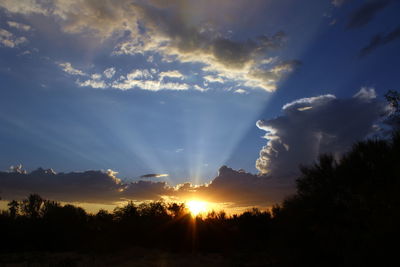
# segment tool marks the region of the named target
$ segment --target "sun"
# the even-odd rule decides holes
[[[189,200],[186,204],[190,212],[193,216],[197,216],[199,214],[207,211],[207,203],[202,201],[192,200],[190,202]]]

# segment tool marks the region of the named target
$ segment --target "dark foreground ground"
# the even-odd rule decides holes
[[[38,266],[278,266],[268,259],[267,255],[258,253],[250,254],[239,253],[235,254],[191,253],[174,253],[157,250],[149,250],[138,248],[131,249],[115,253],[105,253],[101,255],[81,254],[73,252],[67,253],[52,253],[40,252],[5,254],[0,254],[0,266],[27,266],[31,267]]]

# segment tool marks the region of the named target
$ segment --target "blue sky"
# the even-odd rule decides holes
[[[322,144],[343,135],[346,142],[335,141],[333,153],[346,151],[351,142],[371,134],[385,91],[399,89],[400,2],[387,0],[298,1],[294,0],[218,1],[122,1],[78,1],[0,0],[0,148],[0,168],[6,170],[9,166],[21,163],[29,171],[41,166],[63,172],[113,169],[124,180],[137,180],[144,174],[169,174],[161,179],[171,185],[184,183],[203,184],[212,181],[222,165],[245,170],[251,175],[259,173],[273,175],[271,163],[281,156],[273,145],[283,145],[290,155],[290,164],[277,166],[293,166],[314,161],[314,156],[297,157],[308,149],[291,136],[305,136],[304,129],[313,129],[312,136],[318,135],[318,151],[324,151]],[[351,114],[342,114],[330,106],[306,120],[292,116],[290,108],[301,104],[298,110],[320,107],[326,99],[337,101],[334,106],[349,110],[354,106],[360,107]],[[349,126],[367,113],[370,115],[359,128]],[[316,125],[335,116],[339,117],[329,127]],[[336,98],[309,99],[330,94]],[[283,105],[294,101],[294,105],[282,110]],[[288,124],[292,119],[306,124]],[[364,110],[372,110],[371,102],[377,111],[369,113]],[[356,100],[369,104],[353,104]],[[317,145],[307,139],[311,147]]]

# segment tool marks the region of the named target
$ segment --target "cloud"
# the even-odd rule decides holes
[[[140,181],[130,183],[127,187],[121,194],[122,197],[127,200],[142,201],[149,200],[156,201],[161,199],[164,197],[170,197],[174,195],[174,188],[170,186],[165,182]]]
[[[116,71],[114,67],[110,67],[112,68],[107,68],[103,73],[106,78],[110,79],[115,75]]]
[[[268,140],[267,145],[263,147],[257,160],[256,166],[260,173],[285,179],[291,179],[299,173],[299,164],[309,164],[316,160],[319,154],[332,153],[337,156],[349,149],[354,142],[362,139],[375,131],[374,125],[386,112],[386,104],[376,99],[376,94],[374,88],[363,88],[350,99],[339,99],[332,95],[323,95],[315,97],[299,99],[287,104],[282,107],[283,114],[273,119],[257,121],[257,126],[268,133],[263,137]]]
[[[343,5],[344,3],[348,1],[349,0],[332,0],[332,2],[331,2],[335,7],[339,7]]]
[[[208,88],[204,88],[200,86],[196,85],[194,85],[194,89],[198,91],[203,92],[208,91]]]
[[[202,69],[205,74],[206,81],[213,82],[231,82],[241,84],[251,89],[256,88],[271,92],[276,91],[278,82],[295,69],[299,65],[299,61],[294,60],[286,61],[272,60],[267,56],[269,53],[282,47],[286,38],[284,33],[279,32],[271,37],[262,36],[254,40],[249,40],[243,43],[238,42],[234,42],[228,39],[208,40],[206,44],[197,43],[197,40],[186,40],[188,42],[197,44],[192,47],[183,50],[178,47],[171,45],[167,47],[163,46],[159,47],[159,53],[172,60],[176,60],[184,63],[197,62],[205,65]]]
[[[271,206],[281,200],[288,194],[294,191],[292,186],[273,179],[248,173],[243,170],[234,170],[225,166],[220,168],[218,174],[210,183],[201,185],[194,185],[188,182],[174,186],[169,185],[165,182],[144,181],[142,180],[129,183],[125,183],[117,177],[117,173],[111,170],[103,171],[92,171],[61,173],[57,173],[50,169],[46,170],[41,168],[28,173],[18,166],[9,172],[0,172],[0,191],[3,199],[8,200],[25,198],[29,193],[37,193],[46,198],[59,201],[98,203],[110,204],[128,200],[139,201],[167,199],[165,200],[182,201],[194,198],[198,198],[207,201],[219,203],[230,203],[230,207]],[[162,177],[168,176],[165,174],[146,174],[141,178]]]
[[[85,77],[89,76],[91,78],[86,80],[82,81],[78,79],[75,82],[78,86],[83,87],[89,87],[97,89],[103,89],[109,87],[109,86],[102,78],[102,74],[96,73],[90,75],[80,70],[73,67],[71,63],[67,62],[60,62],[62,63],[57,63],[60,68],[65,72],[70,75],[75,76],[80,76]],[[108,68],[103,72],[104,76],[112,78],[112,77],[115,73],[115,69],[113,68]]]
[[[265,1],[254,1],[249,6],[247,1],[242,0],[234,1],[194,1],[189,4],[180,0],[174,0],[166,2],[157,0],[143,1],[106,0],[102,1],[78,0],[39,1],[29,0],[11,1],[0,0],[0,6],[12,13],[27,15],[38,14],[46,16],[58,23],[63,31],[68,33],[89,35],[104,40],[109,39],[118,40],[119,44],[115,48],[114,55],[129,54],[140,54],[153,59],[155,54],[160,55],[164,62],[199,63],[206,75],[218,76],[227,81],[240,84],[251,89],[260,89],[271,92],[277,89],[278,83],[297,66],[296,61],[281,59],[277,56],[277,52],[284,47],[287,40],[286,34],[280,31],[270,35],[262,35],[243,40],[231,38],[231,32],[227,30],[233,22],[238,23],[244,19],[243,13],[259,12],[256,7],[266,5]],[[220,12],[224,12],[224,16],[220,16]],[[286,67],[283,72],[282,66]],[[275,60],[271,61],[272,56]]]
[[[25,37],[17,37],[12,33],[4,29],[1,29],[0,27],[0,44],[6,47],[13,48],[14,48],[20,45],[28,42],[27,38]]]
[[[164,77],[174,78],[183,77],[183,75],[178,71],[168,71],[159,73],[159,75],[155,69],[135,69],[130,72],[115,79],[111,80],[116,73],[115,68],[108,68],[104,70],[103,75],[99,73],[95,73],[90,75],[80,70],[75,68],[68,62],[57,63],[62,70],[72,76],[89,76],[90,78],[83,81],[79,79],[74,82],[81,87],[89,87],[97,89],[111,88],[123,90],[128,90],[137,88],[139,89],[152,91],[167,90],[189,90],[190,86],[188,84],[180,82],[164,82]],[[102,75],[109,80],[107,82]]]
[[[35,0],[21,0],[17,1],[13,0],[0,0],[0,7],[4,8],[8,11],[12,13],[16,13],[28,15],[31,14],[48,14],[48,11],[42,4]]]
[[[374,88],[362,87],[359,92],[357,92],[354,96],[354,98],[361,99],[365,101],[372,100],[376,98],[377,96]]]
[[[146,69],[135,69],[126,75],[126,79],[128,80],[141,79],[148,79],[153,78],[152,72]]]
[[[152,91],[169,90],[177,90],[175,91],[187,90],[189,89],[189,85],[185,83],[175,83],[169,82],[165,83],[160,81],[154,80],[144,80],[124,79],[121,81],[119,81],[112,84],[112,87],[117,89],[126,90],[137,88],[144,90]]]
[[[95,75],[92,75],[92,79],[89,79],[85,81],[81,81],[77,80],[76,83],[78,85],[82,87],[91,87],[95,89],[103,89],[109,86],[101,79],[101,76],[99,77]]]
[[[279,180],[249,173],[242,170],[234,170],[226,166],[222,166],[219,170],[218,175],[208,184],[195,187],[187,183],[180,186],[177,190],[177,195],[182,195],[186,198],[190,198],[192,196],[198,197],[207,201],[221,203],[225,203],[229,202],[234,207],[259,206],[271,206],[277,203],[290,194],[294,192],[294,188],[292,184],[283,183]]]
[[[18,29],[18,30],[27,31],[31,30],[31,26],[25,24],[12,21],[7,21],[7,23],[9,26],[10,27]]]
[[[223,84],[224,82],[224,81],[221,77],[212,75],[207,75],[202,78],[207,82],[212,83],[219,83]]]
[[[349,19],[349,21],[347,25],[348,28],[358,28],[366,25],[375,17],[377,13],[385,8],[392,0],[372,0],[374,1],[369,1],[363,4],[363,5],[353,12]]]
[[[164,82],[162,78],[167,77],[176,76],[174,77],[180,76],[177,71],[171,72],[172,71],[161,73],[158,78],[157,75],[153,74],[151,70],[143,69],[136,69],[126,75],[121,77],[113,82],[110,86],[115,89],[126,90],[137,88],[144,90],[154,91],[165,90],[187,90],[191,87],[188,84],[179,82]]]
[[[71,64],[72,63],[66,62],[62,62],[58,63],[58,65],[63,71],[71,75],[82,76],[86,76],[88,75],[84,72],[78,69],[74,68]]]
[[[177,70],[172,70],[174,71],[169,71],[161,72],[159,75],[160,79],[163,79],[165,77],[172,78],[176,78],[180,79],[184,78],[184,75],[180,72]]]
[[[248,94],[248,92],[246,90],[242,89],[237,89],[233,92],[239,94]]]
[[[106,171],[88,171],[82,172],[60,173],[57,174],[51,169],[46,170],[40,168],[30,173],[12,172],[0,172],[0,186],[1,194],[4,199],[20,199],[25,197],[31,193],[38,193],[44,197],[62,201],[74,201],[95,202],[102,203],[118,201],[121,193],[124,189],[124,185],[120,182],[122,181],[116,177],[116,173],[110,170]]]
[[[392,31],[386,34],[381,33],[376,35],[370,40],[369,44],[364,47],[360,50],[360,55],[361,57],[365,56],[369,54],[378,48],[394,41],[398,40],[400,37],[400,25]]]
[[[139,177],[142,178],[158,178],[170,176],[167,174],[146,174]]]

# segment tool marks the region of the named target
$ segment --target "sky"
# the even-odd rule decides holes
[[[389,111],[383,96],[389,90],[399,90],[400,52],[400,2],[395,0],[235,0],[146,0],[0,0],[0,196],[4,199],[21,198],[32,192],[61,201],[111,204],[131,199],[139,201],[160,199],[181,200],[196,198],[237,207],[268,206],[280,201],[293,191],[300,164],[312,164],[321,153],[331,153],[338,158],[356,141],[379,135],[382,131],[382,119]]]

